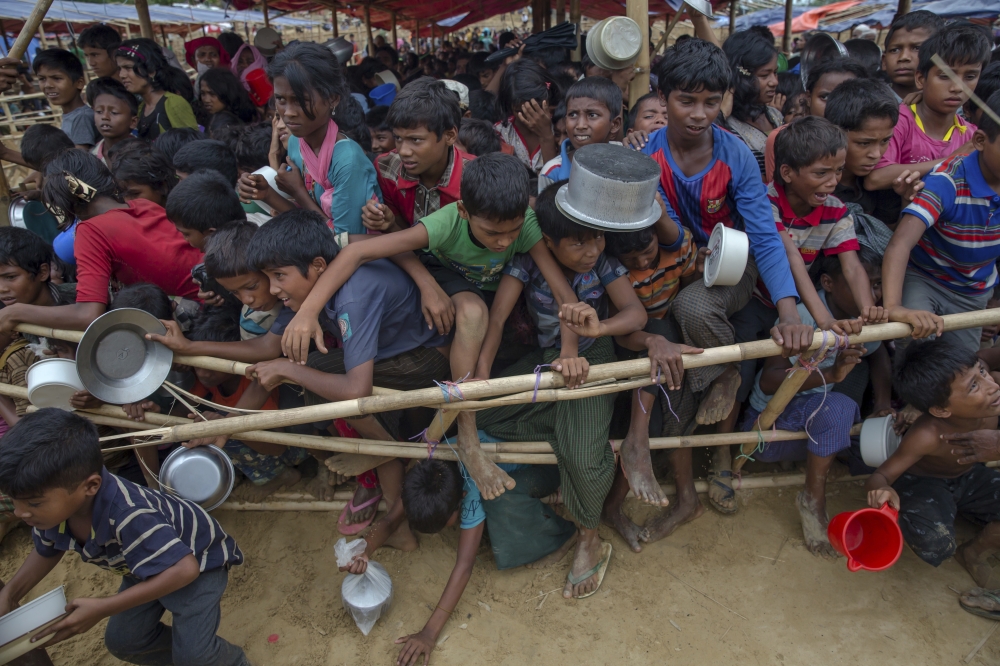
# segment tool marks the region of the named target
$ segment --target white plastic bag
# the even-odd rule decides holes
[[[341,595],[343,607],[349,612],[364,635],[368,635],[376,622],[389,607],[392,600],[392,585],[390,577],[384,567],[376,562],[369,561],[366,572],[360,575],[347,574],[342,584]],[[348,543],[342,538],[335,545],[338,567],[347,566],[355,555],[362,553],[367,546],[365,540],[359,539]]]

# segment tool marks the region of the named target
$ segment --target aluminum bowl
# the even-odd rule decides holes
[[[877,468],[889,458],[898,447],[901,440],[900,436],[896,434],[894,427],[894,416],[889,416],[867,419],[863,422],[860,437],[860,450],[862,458],[866,465]]]
[[[14,610],[0,618],[0,664],[5,664],[51,640],[52,636],[40,642],[31,644],[29,638],[47,625],[65,616],[65,607],[67,603],[64,586],[60,586]]]
[[[642,49],[642,33],[637,23],[632,19],[622,16],[613,16],[599,22],[587,33],[586,46],[587,54],[594,63],[604,69],[613,71],[633,66]]]
[[[24,217],[24,210],[28,202],[23,197],[12,197],[8,209],[8,214],[11,226],[22,228],[26,228]]]
[[[180,447],[169,454],[160,467],[159,480],[162,488],[171,494],[199,504],[208,511],[215,509],[228,498],[233,489],[235,481],[235,469],[227,454],[215,446],[202,446],[191,449]]]

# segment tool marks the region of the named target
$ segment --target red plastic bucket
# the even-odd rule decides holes
[[[831,520],[828,526],[828,538],[836,550],[846,556],[848,569],[853,572],[863,569],[871,571],[885,570],[895,564],[901,555],[903,547],[903,537],[897,521],[899,513],[886,503],[879,509],[866,508],[857,511],[840,513]]]
[[[267,76],[266,72],[262,69],[254,69],[246,75],[246,82],[249,87],[248,93],[252,101],[256,106],[261,107],[265,106],[271,98],[273,92],[273,88]]]

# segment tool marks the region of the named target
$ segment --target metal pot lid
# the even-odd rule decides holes
[[[159,480],[163,489],[174,495],[201,505],[205,510],[210,511],[216,508],[226,500],[232,491],[235,483],[235,471],[232,463],[227,454],[215,446],[202,446],[190,449],[179,447],[169,454],[160,467]]]

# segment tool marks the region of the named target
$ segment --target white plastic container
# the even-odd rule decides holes
[[[28,389],[28,397],[31,404],[39,408],[54,407],[68,411],[73,411],[69,401],[75,392],[86,390],[78,374],[76,362],[72,360],[59,358],[48,358],[36,362],[27,369],[26,376],[26,381]]]
[[[727,227],[719,222],[715,227],[709,240],[708,246],[711,252],[706,261],[703,279],[706,287],[719,286],[733,286],[739,283],[744,274],[749,256],[749,240],[747,234],[741,231]]]
[[[5,664],[50,641],[53,635],[35,643],[30,642],[31,637],[47,625],[61,618],[66,613],[65,608],[67,604],[64,587],[60,586],[0,618],[0,665]]]
[[[886,461],[897,449],[901,440],[894,430],[894,419],[891,415],[883,417],[866,419],[863,423],[860,435],[860,447],[862,458],[866,465],[876,468]]]

